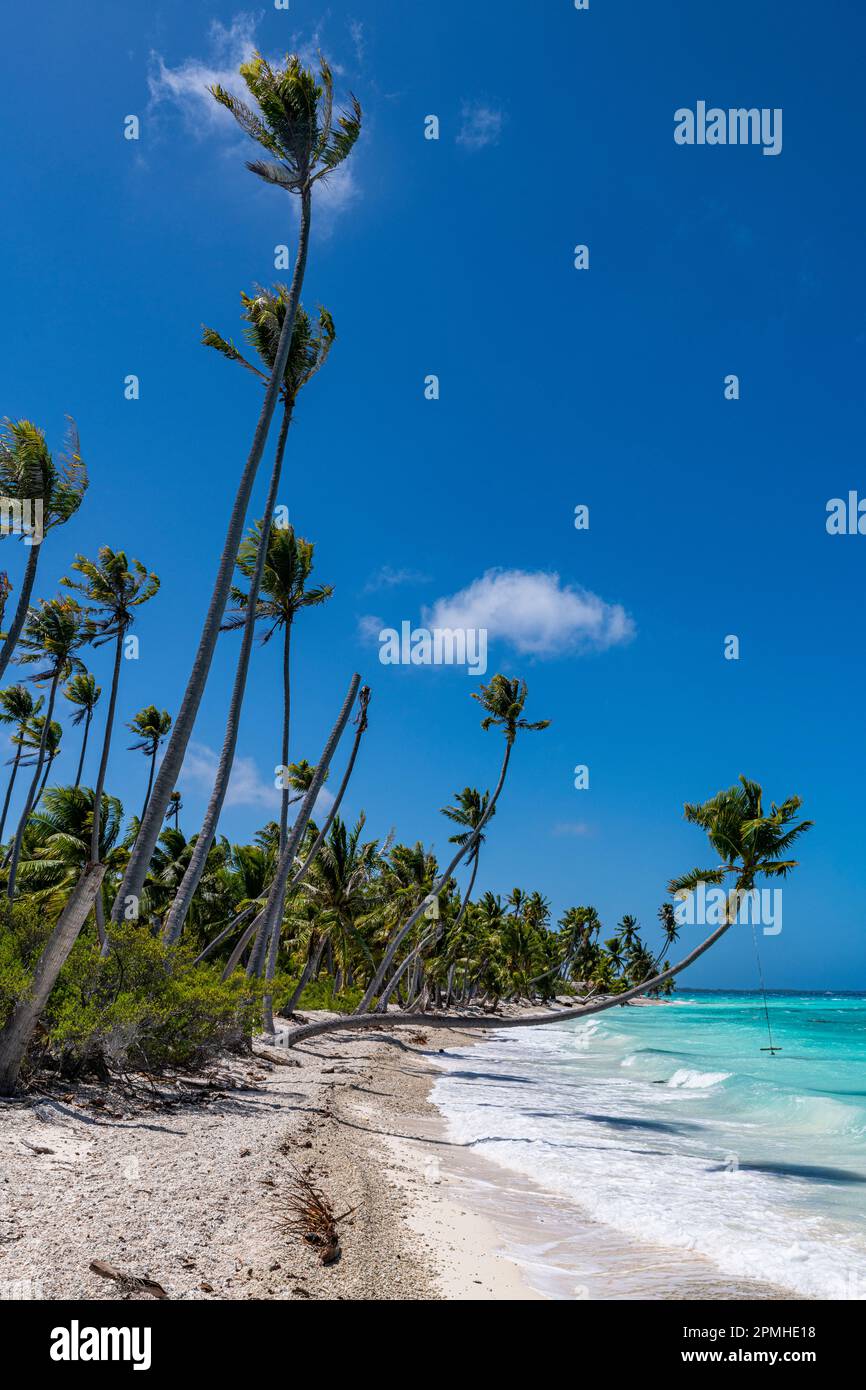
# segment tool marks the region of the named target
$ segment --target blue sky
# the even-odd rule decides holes
[[[529,681],[528,717],[552,719],[550,730],[522,738],[482,862],[481,889],[540,888],[555,906],[594,902],[609,927],[627,910],[651,924],[669,877],[708,859],[681,808],[748,773],[777,801],[797,790],[815,824],[784,897],[784,931],[761,946],[769,986],[866,988],[863,891],[864,538],[826,535],[826,501],[866,487],[863,459],[864,298],[861,73],[865,18],[845,3],[604,4],[577,13],[569,0],[316,4],[244,11],[220,0],[143,6],[45,1],[37,12],[5,11],[0,259],[4,312],[0,412],[36,420],[59,449],[66,412],[77,419],[92,486],[78,517],[45,543],[38,594],[49,597],[75,551],[122,546],[162,575],[163,592],[140,617],[141,660],[124,664],[121,718],[151,701],[174,712],[183,689],[260,398],[255,381],[198,345],[202,322],[237,335],[239,291],[274,279],[273,246],[295,240],[294,203],[244,170],[251,146],[200,91],[214,75],[229,75],[254,44],[269,56],[321,47],[365,107],[365,132],[348,174],[318,204],[304,300],[331,309],[339,336],[330,363],[301,397],[280,492],[300,533],[316,542],[316,577],[336,587],[331,604],[297,621],[292,756],[315,760],[353,669],[372,685],[371,726],[348,801],[351,815],[366,808],[370,833],[446,844],[441,808],[464,784],[493,785],[501,739],[479,729],[475,680],[459,669],[383,667],[367,630],[443,610],[492,613],[490,666]],[[272,815],[280,704],[276,648],[257,650],[224,832],[239,840]],[[675,109],[708,104],[783,108],[784,150],[772,159],[753,147],[677,147],[673,139]],[[223,638],[183,786],[187,834],[196,830],[222,732],[237,638]],[[692,987],[749,987],[756,978],[750,937],[738,930],[687,976]],[[108,782],[130,812],[139,808],[147,769],[122,729]],[[589,640],[573,592],[596,595],[602,640]],[[18,588],[25,552],[7,540],[1,560]],[[726,634],[740,636],[740,661],[722,659]],[[575,244],[590,246],[590,271],[573,269]],[[140,376],[141,400],[124,400],[126,374]],[[723,399],[726,374],[739,374],[741,399]],[[140,116],[141,139],[123,140],[126,115]],[[590,506],[590,530],[574,530],[576,504]],[[572,787],[577,763],[590,766],[589,790]],[[441,399],[424,400],[427,374],[440,376]],[[428,114],[440,117],[440,140],[422,138]]]

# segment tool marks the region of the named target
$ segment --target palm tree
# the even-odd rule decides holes
[[[260,588],[272,567],[271,545],[263,546],[261,523],[240,549],[250,581],[250,594],[242,596],[247,606],[246,617],[227,625],[244,627],[218,768],[202,827],[187,873],[164,928],[167,942],[178,940],[214,836],[228,787],[236,748],[259,602]],[[283,417],[264,513],[269,522],[275,507],[287,435],[298,393],[324,364],[334,339],[333,321],[324,309],[320,310],[319,331],[313,331],[306,313],[299,307],[282,385]],[[273,368],[289,302],[289,292],[280,286],[276,295],[263,291],[254,299],[242,295],[248,322],[247,337],[269,370]],[[204,341],[266,380],[265,374],[245,359],[236,348],[211,330],[205,330]],[[288,645],[284,673],[285,697],[288,701]],[[288,728],[284,725],[284,766],[288,757]],[[285,844],[285,822],[281,822],[282,840]],[[283,804],[287,807],[287,795],[284,791]],[[312,546],[308,561],[312,567]],[[277,527],[271,533],[282,534]]]
[[[102,692],[102,687],[97,685],[95,677],[88,671],[73,676],[64,688],[63,693],[66,698],[77,707],[77,713],[72,716],[72,723],[77,725],[84,721],[84,732],[74,787],[78,787],[81,779],[92,717]]]
[[[455,823],[465,827],[463,831],[448,838],[450,842],[465,848],[471,838],[474,842],[471,860],[472,866],[470,880],[454,925],[454,931],[457,931],[470,901],[477,873],[480,848],[485,836],[479,832],[483,824],[495,814],[495,808],[491,813],[489,818],[486,814],[489,799],[489,790],[482,795],[474,788],[467,787],[461,792],[455,793],[456,805],[442,808],[442,814]]]
[[[179,831],[179,818],[180,812],[184,809],[180,791],[175,790],[170,794],[169,803],[164,818],[166,822],[173,818],[174,822],[175,831]]]
[[[19,869],[19,881],[33,900],[41,904],[50,913],[61,910],[90,857],[90,841],[93,813],[93,791],[86,787],[53,787],[46,790],[41,807],[30,819]],[[113,870],[121,861],[124,852],[116,847],[123,820],[123,807],[118,799],[104,794],[100,824],[99,862]]]
[[[151,792],[155,770],[156,759],[159,748],[171,729],[172,720],[167,710],[159,711],[156,706],[150,705],[140,710],[126,726],[139,740],[130,746],[130,751],[142,751],[150,760],[148,783],[141,819],[146,811]]]
[[[303,609],[322,605],[333,595],[333,587],[329,585],[306,586],[313,568],[314,544],[296,536],[293,527],[272,526],[267,542],[266,559],[259,598],[254,603],[253,619],[268,626],[261,640],[266,644],[278,630],[283,632],[282,671],[283,697],[283,715],[280,766],[288,766],[291,700],[290,695],[290,649],[294,618]],[[252,578],[262,542],[262,527],[258,522],[239,550],[238,568],[245,577]],[[234,587],[231,594],[237,613],[224,625],[228,630],[245,625],[251,606],[251,594]],[[280,823],[280,844],[285,844],[289,802],[289,785],[283,787]]]
[[[0,723],[14,725],[13,741],[16,747],[14,758],[11,760],[12,770],[6,792],[0,822],[0,842],[2,842],[7,815],[24,745],[23,740],[24,732],[32,718],[40,712],[44,701],[41,695],[35,700],[24,684],[18,684],[0,691]]]
[[[101,645],[114,639],[115,652],[107,715],[99,767],[93,799],[94,817],[91,840],[91,861],[98,862],[101,803],[110,751],[124,642],[134,617],[133,610],[151,599],[159,590],[160,580],[137,560],[128,561],[124,551],[114,552],[109,546],[101,546],[96,562],[78,554],[70,567],[83,576],[79,581],[66,578],[61,582],[85,596],[90,606],[88,610],[94,635],[94,645]]]
[[[79,508],[88,484],[86,468],[80,456],[77,432],[71,418],[64,453],[56,463],[47,447],[43,431],[28,420],[11,421],[7,419],[0,428],[0,493],[19,502],[42,506],[41,539],[27,535],[24,543],[30,547],[16,612],[0,651],[0,680],[17,645],[27,614],[44,537],[49,531],[66,522]]]
[[[7,891],[10,901],[14,896],[16,875],[24,829],[35,802],[43,768],[59,683],[74,672],[83,670],[83,664],[74,653],[93,636],[92,626],[85,610],[71,597],[40,602],[39,608],[30,610],[21,643],[22,650],[18,658],[21,663],[38,663],[45,667],[31,678],[37,682],[50,680],[48,702],[35,762],[34,774],[17,830],[11,855]]]
[[[480,692],[472,692],[472,698],[477,699],[486,713],[480,727],[485,731],[493,727],[500,728],[505,736],[506,745],[497,785],[478,824],[433,886],[432,893],[437,895],[450,879],[455,867],[466,854],[473,851],[484,825],[494,812],[506,778],[512,749],[519,731],[544,730],[550,725],[548,720],[531,723],[522,718],[527,694],[526,682],[496,674],[487,686],[482,685]],[[424,910],[423,902],[410,915],[406,922],[394,934],[358,1008],[357,1013],[367,1012],[380,989],[402,943]]]
[[[260,178],[300,198],[301,210],[297,255],[276,350],[251,448],[238,486],[211,598],[189,680],[134,849],[112,913],[120,921],[126,896],[139,894],[171,794],[177,781],[206,684],[228,599],[252,489],[284,380],[306,266],[310,231],[313,186],[345,161],[361,133],[361,109],[353,98],[351,110],[334,119],[332,73],[321,59],[319,82],[297,57],[289,57],[283,69],[273,69],[259,54],[239,69],[259,114],[218,85],[211,89],[214,99],[229,110],[244,131],[276,160],[250,162],[248,167]]]
[[[7,571],[3,570],[0,573],[0,638],[6,637],[2,630],[5,613],[6,604],[13,587],[9,579]]]
[[[24,746],[29,748],[33,751],[21,760],[21,766],[34,766],[37,760],[40,747],[44,747],[43,776],[31,809],[31,817],[40,802],[53,763],[59,754],[62,737],[62,726],[55,720],[51,721],[43,740],[44,717],[36,714],[25,729],[22,740]]]
[[[798,864],[788,856],[790,848],[814,823],[795,820],[802,802],[800,796],[792,796],[778,806],[772,802],[769,816],[764,813],[761,785],[740,776],[739,784],[719,793],[703,804],[685,804],[685,820],[704,829],[721,862],[710,869],[695,869],[671,882],[668,890],[674,894],[691,893],[701,882],[721,884],[730,876],[734,881],[722,923],[680,961],[608,998],[540,1016],[497,1019],[496,1028],[539,1026],[587,1017],[625,1003],[642,994],[655,993],[711,948],[732,925],[741,895],[754,887],[757,877],[786,877]],[[335,1029],[369,1027],[369,1016],[356,1014],[325,1022],[305,1025],[289,1034],[290,1046]],[[434,1026],[489,1027],[488,1018],[403,1014],[392,1016],[391,1023],[421,1023]],[[598,974],[611,971],[609,958]]]

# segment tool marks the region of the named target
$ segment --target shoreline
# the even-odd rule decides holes
[[[447,1119],[431,1097],[437,1080],[445,1074],[438,1058],[469,1055],[497,1029],[493,1018],[489,1029],[408,1029],[325,1035],[291,1050],[257,1044],[252,1057],[225,1060],[206,1077],[157,1084],[156,1096],[59,1082],[0,1108],[0,1297],[97,1300],[147,1298],[132,1285],[109,1281],[90,1270],[91,1261],[103,1261],[130,1278],[154,1280],[171,1299],[328,1299],[493,1300],[668,1298],[783,1298],[789,1296],[767,1285],[728,1280],[702,1257],[637,1244],[587,1217],[574,1205],[449,1137]],[[323,1267],[314,1249],[285,1229],[293,1173],[308,1172],[340,1217],[341,1258]]]

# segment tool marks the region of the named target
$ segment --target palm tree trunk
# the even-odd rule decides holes
[[[43,794],[54,758],[54,756],[49,756],[46,761],[44,774],[32,809],[35,812]]]
[[[539,1026],[585,1018],[608,1009],[626,1004],[632,999],[648,992],[682,972],[715,944],[732,926],[727,908],[724,921],[716,930],[678,964],[626,991],[595,1003],[568,1009],[556,1010],[537,1017],[505,1017],[492,1020],[489,1015],[456,1016],[398,1013],[388,1015],[388,1026],[417,1025],[469,1028],[476,1027],[501,1029],[505,1028]],[[292,1046],[301,1041],[335,1030],[364,1028],[380,1021],[379,1014],[360,1015],[356,1013],[320,1023],[304,1025],[286,1034],[286,1045]]]
[[[125,626],[119,625],[116,638],[115,658],[114,662],[110,695],[101,755],[96,784],[94,791],[90,853],[91,862],[95,864],[99,863],[101,806],[101,801],[106,775],[110,751],[119,682]]]
[[[174,944],[179,938],[194,895],[203,874],[227,791],[235,754],[256,623],[258,597],[266,561],[271,521],[276,502],[286,441],[292,413],[291,402],[285,406],[265,507],[265,522],[248,595],[241,647],[238,654],[234,681],[219,764],[202,826],[189,862],[166,919],[163,935],[166,944]]]
[[[105,872],[105,866],[89,863],[83,871],[44,948],[37,964],[31,987],[25,997],[18,1002],[0,1034],[0,1095],[11,1095],[16,1088],[21,1064],[34,1028],[46,1003],[60,971],[68,956],[93,905]]]
[[[140,895],[149,862],[158,838],[170,796],[176,785],[208,677],[228,598],[251,493],[283,382],[307,260],[311,215],[311,193],[308,185],[301,194],[301,214],[298,247],[292,280],[273,370],[268,384],[250,451],[236,494],[215,583],[189,680],[154,787],[150,803],[113,906],[112,920],[120,921],[127,897]]]
[[[280,855],[260,927],[254,942],[247,970],[248,977],[260,978],[264,973],[271,930],[280,932],[289,872],[336,749],[348,722],[360,686],[360,676],[356,673],[352,678],[342,709],[327,741],[284,848]]]
[[[22,752],[22,747],[20,742],[17,747],[10,777],[5,797],[2,813],[0,817],[0,842],[2,842],[4,830],[12,793],[17,773]]]
[[[45,755],[45,749],[52,720],[61,668],[57,667],[52,678],[48,706],[40,740],[34,775],[16,833],[9,871],[7,896],[11,902],[14,896],[16,878],[24,831],[33,806],[42,772]]]
[[[283,651],[283,720],[281,751],[281,765],[284,769],[288,767],[291,699],[290,694],[290,669],[291,619],[285,623]],[[289,788],[286,784],[282,790],[280,821],[279,848],[281,852],[286,842],[289,804]]]
[[[79,762],[74,787],[78,788],[81,780],[87,745],[90,726],[93,712],[92,708],[89,708],[86,713],[84,732]]]
[[[385,950],[382,960],[355,1013],[361,1014],[368,1012],[374,998],[378,993],[401,944],[425,909],[427,903],[423,900],[403,925],[395,934]],[[503,787],[510,759],[512,745],[506,740],[506,749],[501,768],[498,782],[492,797],[474,832],[464,845],[460,847],[450,863],[432,886],[431,893],[435,896],[447,882],[456,866],[465,855],[476,847],[482,829],[492,813]]]
[[[155,740],[150,762],[149,776],[144,803],[139,823],[140,824],[144,817],[150,797],[154,778],[156,761],[159,745],[158,740]]]
[[[315,937],[311,938],[306,961],[300,978],[289,1000],[280,1011],[280,1017],[291,1017],[294,1012],[305,989],[310,980],[317,974],[325,948],[326,940],[324,936],[316,943]]]
[[[19,598],[14,618],[0,652],[0,681],[2,681],[5,670],[16,647],[27,614],[31,592],[34,584],[41,547],[41,543],[31,547],[26,566]]]
[[[456,932],[459,927],[470,901],[476,878],[478,868],[480,845],[476,844],[471,875],[469,883],[456,919],[453,925],[452,931]]]

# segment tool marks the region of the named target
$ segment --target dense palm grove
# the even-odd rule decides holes
[[[123,660],[134,648],[137,610],[158,599],[159,578],[120,548],[72,557],[53,594],[33,600],[50,562],[63,565],[56,533],[85,501],[88,478],[74,427],[61,457],[53,458],[41,427],[9,418],[0,429],[0,477],[5,535],[22,537],[27,557],[16,600],[7,574],[0,575],[0,720],[8,733],[8,773],[0,819],[0,1092],[9,1092],[38,1067],[78,1072],[194,1064],[303,1008],[327,1008],[359,1020],[397,1005],[397,1017],[486,1016],[502,1002],[572,995],[587,1012],[641,992],[667,993],[674,974],[716,939],[729,922],[673,969],[662,958],[679,934],[671,903],[659,907],[660,951],[648,948],[632,915],[605,931],[593,906],[573,906],[555,923],[542,892],[516,888],[505,898],[483,890],[484,856],[516,742],[547,727],[525,717],[526,685],[499,674],[473,695],[483,731],[498,735],[501,764],[493,790],[464,787],[444,809],[454,853],[444,865],[424,846],[367,836],[364,814],[352,825],[340,813],[370,718],[371,691],[354,675],[319,758],[291,761],[292,634],[295,622],[312,623],[333,589],[314,578],[314,546],[281,518],[276,503],[297,398],[326,362],[336,334],[327,309],[310,318],[301,305],[316,185],[348,159],[362,127],[358,103],[336,115],[327,63],[316,76],[293,57],[276,70],[259,56],[241,68],[251,105],[218,87],[212,93],[267,156],[249,162],[251,173],[300,202],[297,253],[291,282],[241,294],[242,348],[208,327],[202,343],[245,370],[263,392],[251,448],[239,479],[211,599],[179,708],[128,710],[123,690]],[[257,637],[281,647],[280,818],[261,827],[247,844],[230,844],[219,832]],[[760,787],[742,778],[739,785],[685,814],[706,832],[721,863],[672,883],[672,892],[732,877],[736,890],[750,890],[759,874],[782,875],[794,865],[786,850],[809,823],[795,823],[798,797],[764,814]],[[187,835],[178,782],[218,641],[235,644],[236,664],[219,763],[202,823]],[[118,739],[130,737],[143,762],[140,804],[125,807],[111,791],[111,758]],[[252,490],[274,421],[276,439],[262,520],[248,518]],[[326,817],[316,809],[326,779],[332,796]]]

